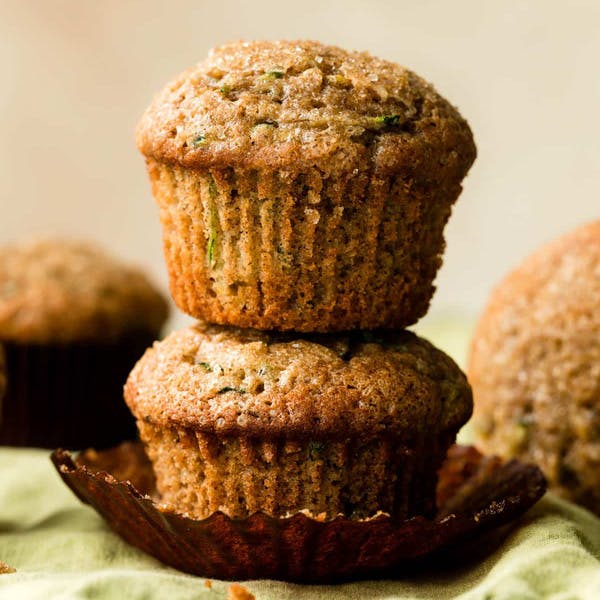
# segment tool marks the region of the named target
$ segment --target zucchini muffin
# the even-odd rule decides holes
[[[8,386],[0,417],[0,444],[56,447],[108,446],[136,435],[135,424],[122,401],[122,386],[131,368],[147,347],[157,338],[167,315],[167,303],[140,271],[113,260],[93,245],[56,239],[38,239],[0,248],[0,340],[6,351]]]
[[[382,511],[399,518],[418,514],[431,515],[435,507],[436,473],[459,428],[470,416],[472,407],[470,387],[460,369],[446,355],[410,332],[366,333],[303,336],[261,332],[200,323],[174,333],[148,350],[132,371],[125,388],[126,401],[137,420],[139,431],[154,469],[161,498],[168,505],[195,518],[203,518],[219,510],[233,517],[245,517],[259,510],[278,517],[304,510],[329,520],[340,513],[352,518],[364,518]]]
[[[421,78],[401,66],[361,53],[307,41],[233,43],[211,51],[207,59],[180,75],[155,98],[137,127],[137,146],[145,156],[153,191],[159,206],[172,296],[183,311],[209,322],[264,329],[326,332],[355,329],[400,328],[417,321],[427,311],[444,247],[443,230],[476,152],[470,129],[458,111]]]
[[[508,457],[514,456],[537,463],[545,473],[552,491],[577,502],[600,514],[600,220],[580,228],[541,248],[504,279],[493,292],[473,337],[468,367],[469,380],[473,386],[475,401],[474,424],[479,444],[484,450]]]

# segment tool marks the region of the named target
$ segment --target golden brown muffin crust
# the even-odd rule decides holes
[[[141,331],[159,331],[166,319],[168,310],[165,300],[155,289],[141,271],[123,264],[108,256],[93,244],[55,239],[38,239],[0,247],[0,340],[30,343],[63,343],[77,341],[97,341],[110,340],[126,334]]]
[[[301,337],[296,334],[277,334],[200,324],[177,332],[150,348],[133,370],[125,387],[126,401],[137,419],[159,425],[185,427],[219,434],[238,433],[267,437],[284,436],[288,439],[324,436],[330,438],[375,437],[381,434],[404,437],[421,436],[424,430],[438,431],[457,430],[471,415],[471,392],[463,374],[450,358],[410,332],[370,333]]]
[[[401,169],[431,180],[447,178],[460,181],[475,158],[475,147],[469,127],[456,110],[422,79],[407,69],[364,52],[353,52],[312,41],[257,41],[232,43],[212,50],[207,59],[183,73],[158,94],[144,115],[137,129],[137,144],[143,154],[163,162],[195,167],[231,166],[253,168],[273,168],[290,167],[297,171],[316,164],[325,172],[351,171],[368,161],[380,175]]]
[[[467,371],[476,396],[474,423],[481,444],[485,449],[507,456],[520,456],[538,463],[544,471],[553,490],[584,504],[593,510],[600,511],[600,220],[580,228],[541,248],[504,279],[493,292],[473,337]]]

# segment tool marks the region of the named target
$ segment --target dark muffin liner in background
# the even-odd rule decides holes
[[[130,371],[146,349],[155,340],[155,334],[143,333],[110,343],[81,343],[61,345],[43,345],[4,343],[8,384],[5,397],[0,404],[0,445],[29,446],[50,448],[58,446],[76,449],[91,446],[103,448],[138,437],[135,422],[123,399],[123,386]]]
[[[74,460],[68,452],[56,449],[51,458],[63,480],[80,500],[91,505],[123,539],[166,564],[195,575],[230,580],[266,578],[306,583],[331,583],[345,580],[379,577],[392,578],[415,566],[415,561],[452,546],[455,555],[461,557],[460,545],[483,533],[514,521],[536,502],[545,492],[546,484],[542,473],[536,466],[515,461],[505,462],[493,456],[482,456],[474,447],[452,446],[439,473],[436,515],[431,519],[421,516],[404,519],[393,519],[381,512],[366,520],[354,520],[341,516],[326,522],[301,512],[283,518],[271,517],[259,511],[244,519],[233,519],[219,511],[205,519],[195,520],[158,502],[151,465],[140,444],[123,444],[117,448],[101,452],[90,450],[82,453]]]

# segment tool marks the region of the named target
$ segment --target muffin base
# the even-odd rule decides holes
[[[200,520],[219,510],[233,518],[243,518],[260,511],[273,516],[284,516],[301,511],[326,519],[342,514],[350,518],[365,518],[381,512],[400,518],[418,515],[431,516],[435,510],[435,491],[438,469],[456,435],[441,435],[437,439],[423,438],[409,445],[386,438],[365,442],[353,440],[335,441],[306,440],[302,441],[268,440],[245,437],[219,436],[183,428],[166,428],[138,420],[138,428],[154,470],[161,500],[180,512]]]
[[[435,186],[406,177],[384,178],[367,170],[355,169],[347,173],[325,175],[316,168],[301,173],[248,171],[240,168],[193,170],[148,159],[148,168],[163,227],[164,248],[173,299],[184,312],[208,322],[254,328],[320,332],[358,329],[402,328],[415,322],[425,313],[434,290],[433,281],[441,262],[444,245],[443,230],[461,185]]]
[[[91,446],[105,448],[125,440],[138,438],[135,423],[123,400],[122,388],[129,372],[144,351],[155,340],[155,334],[143,334],[108,344],[30,345],[5,342],[8,385],[5,397],[0,404],[0,445],[19,446],[81,448]]]

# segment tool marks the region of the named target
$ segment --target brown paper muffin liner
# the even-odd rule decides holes
[[[380,510],[397,518],[419,514],[434,515],[437,471],[456,435],[423,436],[407,445],[396,439],[384,438],[363,442],[352,439],[343,441],[287,440],[219,435],[182,428],[167,428],[139,420],[138,428],[157,478],[157,489],[163,501],[194,518],[204,518],[219,510],[234,518],[246,517],[259,510],[276,517],[304,510],[331,518],[341,513],[353,518],[363,518]]]
[[[153,343],[155,334],[148,333],[106,344],[81,343],[64,345],[42,345],[3,343],[5,349],[8,384],[5,397],[0,404],[0,445],[84,448],[91,444],[99,448],[105,448],[123,441],[138,438],[135,423],[124,402],[122,389],[130,371],[147,347]]]
[[[298,173],[233,169],[192,170],[147,159],[154,194],[160,208],[165,253],[173,299],[184,312],[208,322],[269,330],[324,331],[406,327],[426,313],[444,246],[443,229],[461,187],[422,189],[400,178],[387,179],[356,169],[348,173],[324,175],[318,168]]]
[[[543,475],[537,467],[516,461],[502,462],[499,458],[482,456],[472,447],[453,446],[439,473],[437,496],[438,509],[435,518],[393,519],[382,513],[365,520],[353,520],[341,516],[329,521],[323,521],[303,513],[284,518],[274,518],[258,512],[245,519],[232,519],[219,511],[200,521],[172,511],[151,498],[155,494],[152,470],[141,445],[125,444],[107,452],[86,451],[74,461],[68,451],[56,450],[52,455],[52,461],[65,482],[82,501],[88,503],[104,517],[113,530],[130,543],[165,563],[186,572],[207,577],[236,580],[266,578],[302,582],[321,583],[369,577],[391,577],[413,561],[507,523],[521,515],[543,495],[546,485]]]

